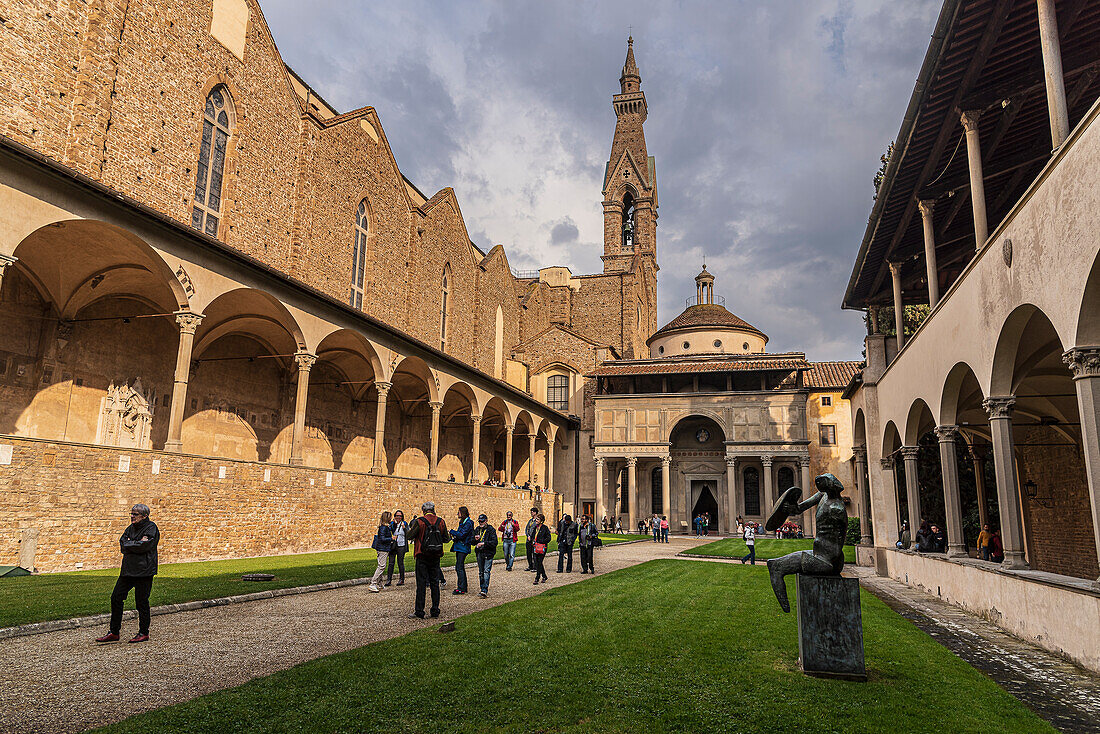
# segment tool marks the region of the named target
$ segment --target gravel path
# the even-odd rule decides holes
[[[7,732],[78,732],[261,677],[312,659],[398,636],[430,623],[408,618],[413,606],[414,585],[410,577],[404,587],[392,586],[377,595],[360,586],[153,617],[150,642],[134,646],[124,642],[137,631],[136,621],[123,621],[122,642],[98,647],[91,641],[106,629],[75,629],[11,639],[0,643],[0,684],[6,695],[0,711],[0,730]],[[523,571],[525,559],[517,559],[516,570],[508,574],[501,563],[494,565],[488,600],[477,598],[477,567],[467,568],[472,594],[453,597],[454,569],[446,571],[448,582],[441,601],[441,621],[590,578],[579,574],[579,555],[575,553],[573,574],[556,574],[556,556],[547,557],[548,583],[532,586],[532,575]],[[674,537],[669,545],[647,542],[608,546],[596,551],[597,574],[628,567],[654,558],[671,557],[700,543],[692,537]]]

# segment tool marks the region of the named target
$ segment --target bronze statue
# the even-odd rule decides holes
[[[818,492],[808,499],[799,503],[802,491],[797,487],[791,487],[779,498],[765,526],[768,531],[774,531],[790,517],[799,515],[816,504],[816,530],[812,551],[800,551],[767,561],[768,568],[774,593],[783,611],[789,613],[790,609],[784,578],[788,575],[798,573],[815,576],[839,576],[844,563],[843,548],[848,523],[845,505],[842,496],[843,486],[834,475],[827,473],[816,477],[815,482]]]

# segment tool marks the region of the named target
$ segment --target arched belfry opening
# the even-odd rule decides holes
[[[635,219],[635,199],[631,192],[627,190],[623,200],[623,216],[622,237],[623,249],[626,251],[633,251],[634,247]]]

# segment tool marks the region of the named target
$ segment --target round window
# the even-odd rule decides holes
[[[748,351],[749,349],[749,344],[748,342],[744,342],[743,345],[743,350]]]
[[[686,350],[690,348],[690,343],[686,341],[682,343],[682,348]]]
[[[660,346],[658,349],[658,353],[661,354],[663,354],[665,350],[663,346]]]
[[[721,340],[714,340],[713,344],[715,348],[720,348],[722,344]]]

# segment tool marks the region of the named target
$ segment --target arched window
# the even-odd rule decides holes
[[[633,195],[628,191],[625,195],[623,201],[623,228],[622,237],[623,249],[632,251],[634,247],[635,221],[635,205]]]
[[[216,237],[219,225],[225,162],[228,149],[228,142],[232,135],[233,113],[232,101],[224,85],[217,85],[208,95],[205,104],[202,137],[196,176],[195,194],[192,215],[192,227]]]
[[[499,379],[503,379],[504,375],[503,371],[504,367],[503,359],[504,327],[504,321],[502,307],[498,305],[495,318],[494,353],[494,376]]]
[[[367,248],[368,218],[365,199],[359,205],[357,211],[354,238],[349,304],[355,308],[362,309],[363,305],[365,273],[365,264]]]
[[[750,516],[760,516],[760,501],[759,472],[755,467],[747,467],[744,471],[743,476],[743,480],[745,503],[745,515]]]
[[[447,329],[448,327],[450,280],[449,264],[444,269],[441,282],[441,302],[440,325],[440,349],[445,351],[448,337]]]
[[[547,404],[552,408],[564,412],[569,410],[569,375],[550,375],[547,381]]]

